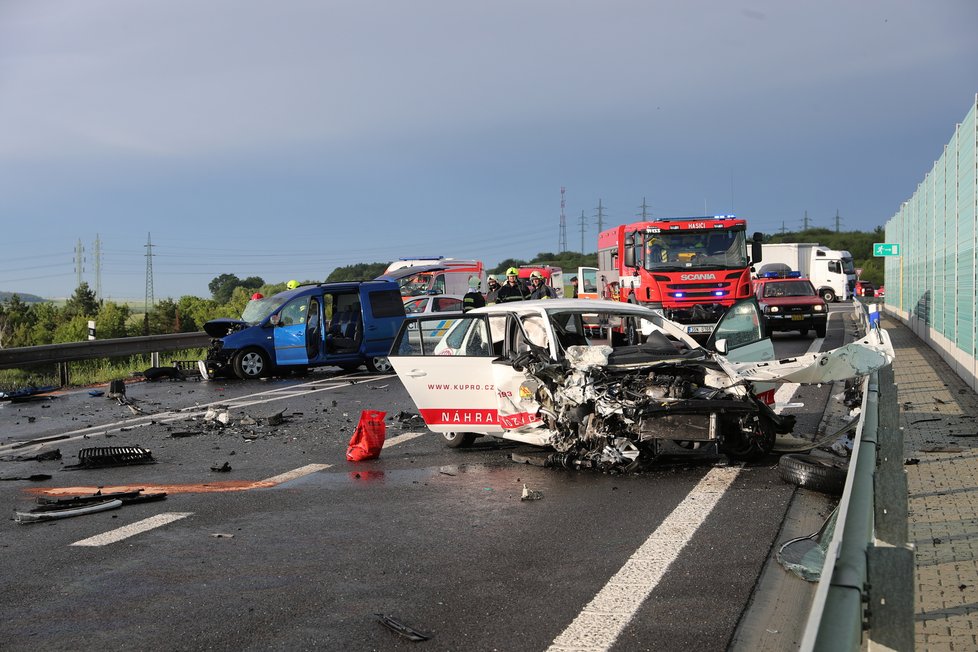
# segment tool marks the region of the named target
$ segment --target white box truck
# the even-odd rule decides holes
[[[826,302],[848,300],[853,296],[856,278],[855,269],[852,256],[848,251],[833,250],[815,243],[762,244],[762,259],[755,267],[755,276],[761,276],[769,265],[786,265],[793,271],[797,271],[809,279]]]

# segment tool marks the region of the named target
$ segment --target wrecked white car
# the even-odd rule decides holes
[[[388,358],[431,430],[442,434],[449,446],[462,448],[483,434],[556,449],[553,462],[569,467],[628,468],[658,455],[667,440],[689,448],[711,443],[732,459],[753,459],[771,452],[777,433],[791,432],[794,418],[777,414],[758,396],[773,397],[772,382],[830,382],[864,374],[893,361],[893,351],[885,331],[876,330],[861,341],[827,352],[776,361],[771,340],[763,337],[762,316],[755,300],[748,299],[731,306],[704,347],[687,335],[682,327],[639,305],[594,300],[560,299],[492,305],[459,316],[410,318],[404,322]]]

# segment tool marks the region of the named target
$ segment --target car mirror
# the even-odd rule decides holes
[[[722,355],[727,353],[727,339],[723,339],[715,341],[714,345],[716,352]]]

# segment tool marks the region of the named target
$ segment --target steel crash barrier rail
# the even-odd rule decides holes
[[[826,550],[825,559],[800,648],[805,651],[861,650],[866,643],[869,649],[911,650],[914,646],[914,551],[908,540],[907,480],[903,467],[903,432],[899,429],[897,395],[892,366],[887,366],[866,378],[862,383],[863,400],[844,491],[839,504],[835,530]],[[864,330],[878,320],[878,313],[874,305],[856,305]]]
[[[60,380],[63,386],[69,384],[68,363],[75,361],[144,354],[154,355],[153,367],[158,365],[157,353],[208,347],[212,338],[203,332],[173,334],[107,339],[5,349],[0,349],[0,369],[11,368],[18,368],[42,364],[58,364]]]

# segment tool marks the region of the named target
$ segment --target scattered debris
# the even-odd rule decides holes
[[[47,511],[71,507],[77,507],[100,502],[108,499],[119,500],[125,505],[158,501],[166,498],[167,492],[144,493],[143,488],[133,490],[103,493],[99,490],[92,494],[59,498],[54,498],[43,496],[38,496],[37,501],[41,506],[31,511]]]
[[[93,389],[88,392],[89,395],[93,397],[99,397],[103,396],[105,392],[102,390],[97,390]]]
[[[157,463],[150,450],[135,446],[123,446],[121,447],[102,447],[84,448],[78,451],[79,464],[63,467],[67,469],[74,469],[81,468],[85,469]]]
[[[547,467],[547,458],[550,456],[531,455],[527,455],[515,453],[511,453],[510,458],[513,462],[523,464],[541,467]]]
[[[26,523],[60,519],[100,512],[121,507],[123,504],[122,500],[117,499],[113,499],[78,507],[43,511],[15,512],[15,520],[19,523]]]
[[[9,393],[0,392],[0,400],[8,400],[12,402],[26,402],[36,400],[53,400],[56,396],[45,396],[45,394],[60,389],[56,386],[47,386],[39,387],[32,385]]]
[[[286,407],[281,410],[266,417],[265,417],[264,421],[266,425],[273,426],[281,425],[285,420],[284,413],[289,409]]]
[[[34,482],[50,480],[53,476],[46,474],[34,474],[26,477],[20,476],[0,477],[0,481],[8,481],[23,480],[34,481]]]
[[[176,431],[169,434],[170,438],[183,438],[201,435],[202,433],[199,431]]]
[[[933,399],[936,403],[941,404],[948,404],[948,402],[941,399],[937,397],[933,397]]]
[[[17,443],[11,446],[12,449],[24,448],[33,445],[68,439],[68,435],[56,435],[53,436],[38,438]]]
[[[920,449],[921,452],[930,453],[961,453],[965,451],[961,447],[948,445],[940,445]]]
[[[379,622],[394,632],[412,641],[418,642],[428,640],[432,637],[424,634],[392,617],[381,613],[376,613]]]
[[[217,466],[210,466],[211,471],[218,472],[229,472],[233,470],[229,463],[225,461],[223,465]]]
[[[210,536],[214,538],[234,538],[234,534],[222,533],[212,533]]]
[[[528,489],[527,485],[524,482],[520,500],[522,501],[539,500],[543,498],[543,494],[541,491]]]
[[[63,459],[59,448],[53,450],[40,453],[33,455],[20,455],[0,458],[0,461],[6,462],[17,461],[50,461]]]
[[[110,382],[109,389],[108,398],[113,399],[120,399],[125,397],[126,391],[124,380],[118,379]]]
[[[204,419],[206,421],[215,421],[226,426],[230,421],[229,412],[227,408],[219,409],[210,408],[205,412]]]
[[[919,458],[909,458],[905,460],[904,465],[917,465],[921,462]]]
[[[180,369],[176,367],[150,367],[143,372],[144,378],[149,382],[165,379],[185,381],[186,377]]]

